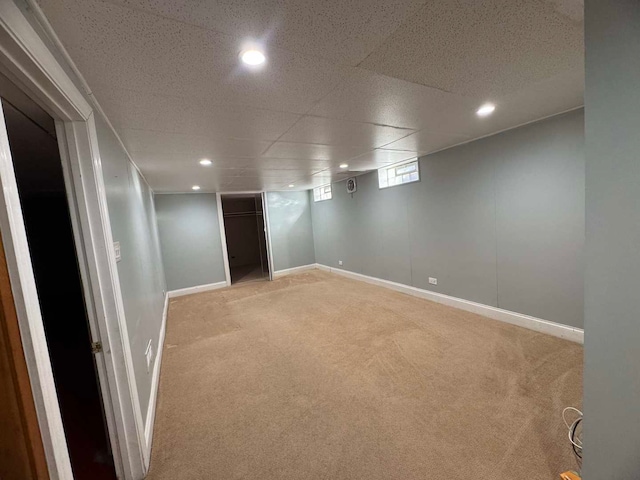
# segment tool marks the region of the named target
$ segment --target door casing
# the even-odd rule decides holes
[[[115,256],[94,117],[94,112],[102,111],[89,92],[82,92],[68,75],[20,8],[12,1],[2,1],[0,5],[0,72],[56,120],[57,133],[92,338],[102,343],[103,351],[95,356],[100,386],[103,397],[109,437],[119,478],[142,479],[148,470],[150,447],[145,436],[145,427],[139,401]],[[0,226],[28,372],[50,477],[54,479],[73,479],[51,368],[33,273],[4,120],[0,118]],[[48,25],[36,3],[28,0],[30,12],[45,32]],[[46,32],[49,38],[56,36],[51,31]]]

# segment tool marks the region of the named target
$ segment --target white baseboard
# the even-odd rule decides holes
[[[169,291],[168,294],[168,298],[173,298],[181,296],[193,294],[222,288],[228,286],[227,281],[225,281],[215,283],[202,285]]]
[[[145,440],[146,462],[145,468],[148,470],[151,457],[152,442],[158,391],[162,358],[166,329],[169,301],[170,296],[166,293],[164,304],[158,343],[156,347],[156,356],[153,367],[150,396],[146,415],[144,433]]]
[[[342,275],[349,278],[388,288],[400,292],[460,309],[496,320],[515,325],[582,344],[584,340],[584,333],[583,329],[569,326],[506,310],[418,288],[341,269],[326,266],[321,264],[317,264],[318,269]]]
[[[318,264],[312,264],[304,265],[276,271],[273,273],[273,277],[276,278],[287,275],[291,274],[298,273],[309,270],[318,269]]]

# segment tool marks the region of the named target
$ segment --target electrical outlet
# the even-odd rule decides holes
[[[145,353],[147,366],[147,371],[149,374],[154,354],[152,343],[152,339],[150,339],[147,346]]]
[[[338,263],[339,266],[342,266],[343,265],[343,261],[341,260],[339,260]]]
[[[437,283],[437,278],[429,277],[429,284],[436,285],[437,285],[438,281]]]

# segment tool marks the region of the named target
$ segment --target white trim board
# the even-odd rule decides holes
[[[268,192],[264,191],[266,192],[262,192],[262,199],[263,217],[265,233],[266,244],[268,260],[269,276],[269,280],[274,280],[275,276],[276,278],[275,266],[273,258],[273,252],[271,234],[271,230],[269,213],[268,200]]]
[[[274,278],[278,278],[284,276],[297,273],[300,273],[304,271],[313,270],[319,268],[318,264],[310,264],[279,270],[274,272]]]
[[[224,222],[224,217],[223,213],[221,193],[217,192],[216,195],[216,203],[217,213],[219,225],[220,237],[225,275],[225,282],[226,286],[231,286],[231,278],[227,247],[226,234]]]
[[[148,471],[150,462],[154,427],[160,376],[161,365],[166,333],[166,329],[169,301],[169,292],[165,296],[162,318],[162,322],[157,346],[156,355],[153,368],[150,397],[146,415],[144,432],[145,442],[144,446],[146,455],[146,468]]]
[[[202,292],[214,290],[221,288],[227,287],[228,285],[226,281],[221,282],[213,283],[173,290],[167,292],[167,298],[173,298]]]
[[[331,267],[317,263],[317,268],[329,272],[338,274],[349,278],[384,287],[403,293],[432,301],[477,314],[493,319],[582,344],[584,343],[584,333],[583,329],[569,326],[506,310],[418,288],[341,269]]]
[[[85,295],[91,292],[91,298],[86,296],[92,340],[103,342],[103,353],[96,355],[97,373],[103,395],[107,426],[118,477],[131,480],[141,478],[145,475],[144,427],[133,369],[128,333],[115,258],[100,156],[95,129],[94,110],[17,5],[10,1],[0,2],[0,71],[55,119],[68,197],[71,201],[72,223],[78,256]],[[0,150],[0,179],[4,187],[0,199],[0,222],[20,326],[24,353],[26,359],[44,447],[51,479],[72,479],[72,473],[51,368],[33,276],[20,205],[11,163],[10,148]]]

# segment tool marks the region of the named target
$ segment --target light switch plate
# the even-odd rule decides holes
[[[118,242],[114,242],[113,246],[114,246],[115,257],[117,262],[119,262],[121,259],[121,251],[120,242],[116,241]]]

